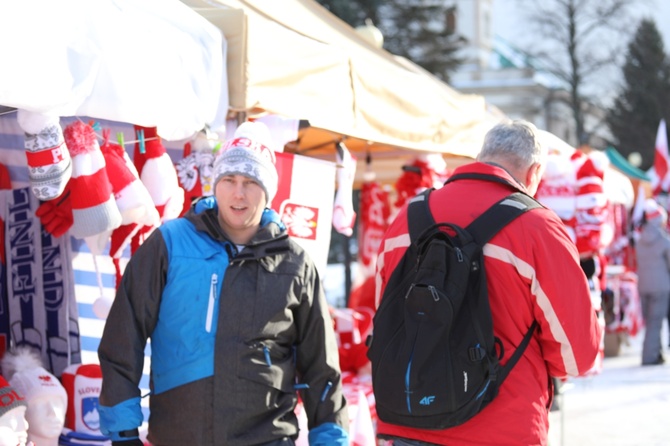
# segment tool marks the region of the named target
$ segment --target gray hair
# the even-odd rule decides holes
[[[487,132],[482,148],[477,158],[480,161],[504,162],[515,169],[526,169],[535,163],[546,164],[547,150],[539,141],[537,129],[532,123],[522,120],[515,120],[498,124]]]

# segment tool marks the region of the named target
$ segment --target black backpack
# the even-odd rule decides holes
[[[501,341],[494,337],[492,318],[489,304],[482,248],[503,227],[524,212],[542,206],[527,194],[515,192],[495,204],[464,229],[452,223],[435,223],[428,206],[429,190],[411,199],[408,209],[408,219],[411,244],[391,276],[373,321],[373,334],[368,340],[368,356],[372,366],[372,380],[378,417],[385,422],[424,429],[442,429],[462,424],[483,409],[497,394],[500,386],[527,346],[537,325],[534,321],[519,346],[503,368],[499,362],[504,355]],[[475,178],[493,181],[505,181],[488,175],[463,174],[450,178],[447,182],[460,178]],[[450,230],[454,235],[447,234],[444,229]]]

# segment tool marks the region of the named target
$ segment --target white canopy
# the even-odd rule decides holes
[[[183,139],[191,136],[206,124],[217,126],[224,123],[228,106],[225,60],[225,41],[220,31],[178,0],[23,0],[19,1],[4,1],[0,7],[0,58],[4,66],[0,73],[0,105],[64,116],[83,116],[157,127],[160,135],[167,140]]]

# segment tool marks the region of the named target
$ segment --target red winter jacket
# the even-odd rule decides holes
[[[557,215],[549,209],[541,208],[523,214],[500,232],[484,247],[485,263],[495,335],[502,340],[506,354],[502,362],[506,362],[534,320],[540,325],[523,355],[504,382],[496,399],[481,412],[462,425],[444,430],[421,430],[378,422],[378,434],[415,439],[440,445],[547,445],[548,411],[552,396],[549,377],[577,376],[591,369],[598,352],[601,330],[589,294],[588,284],[579,263],[578,252]],[[447,184],[431,194],[429,205],[436,221],[448,221],[464,227],[500,199],[513,192],[511,187],[490,181],[462,179]],[[377,295],[381,296],[395,266],[400,260],[409,243],[405,206],[388,229],[381,245],[377,262]],[[517,184],[505,170],[488,164],[476,162],[457,168],[454,173],[471,172],[494,174]]]

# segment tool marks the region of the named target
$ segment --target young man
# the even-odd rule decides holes
[[[590,369],[598,353],[601,330],[590,298],[588,284],[579,262],[578,252],[557,215],[549,209],[541,208],[523,214],[498,233],[484,248],[486,275],[495,336],[501,339],[506,354],[502,361],[503,366],[521,341],[534,320],[540,324],[523,355],[502,384],[498,396],[478,414],[463,424],[443,430],[429,430],[393,425],[380,420],[378,424],[378,437],[393,445],[547,445],[548,412],[553,394],[550,377],[576,376]],[[458,179],[431,193],[429,205],[435,221],[449,222],[465,227],[494,203],[517,190],[532,195],[536,192],[546,161],[546,148],[541,147],[532,124],[521,121],[498,124],[488,132],[477,162],[457,168],[454,173],[473,173],[494,176],[503,183],[479,179]],[[377,303],[393,271],[405,252],[409,243],[406,206],[389,227],[381,244],[377,266]]]
[[[310,445],[348,445],[348,414],[342,393],[336,340],[317,270],[305,251],[289,238],[277,214],[268,207],[279,186],[268,130],[262,123],[243,123],[214,162],[215,196],[198,200],[185,217],[164,223],[141,245],[128,264],[109,315],[98,351],[103,375],[100,403],[101,430],[118,445],[140,444],[136,429],[142,422],[138,384],[142,374],[145,344],[151,338],[151,389],[148,440],[155,445],[293,445],[299,431],[295,411],[299,388],[308,419]]]

